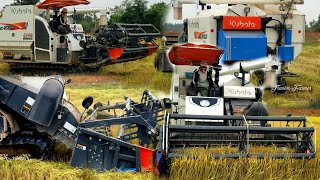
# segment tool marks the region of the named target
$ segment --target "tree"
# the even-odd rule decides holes
[[[152,24],[160,30],[164,29],[163,28],[164,22],[166,15],[168,6],[163,2],[161,2],[159,3],[153,4],[144,15],[144,17],[146,21],[146,23],[148,23]]]
[[[130,23],[147,24],[149,23],[154,25],[159,29],[161,30],[162,28],[163,21],[166,13],[167,7],[167,5],[163,2],[158,3],[154,4],[148,9],[147,6],[147,0],[127,0],[122,2],[121,6],[117,6],[115,7],[112,15],[109,21],[109,25],[117,22],[122,23]]]
[[[14,0],[13,6],[14,5],[34,5],[38,3],[40,1],[38,0]]]
[[[81,24],[83,27],[85,33],[93,33],[97,28],[99,20],[98,19],[96,15],[97,14],[91,13],[89,14],[77,14],[73,16],[74,20],[77,24]]]
[[[309,23],[310,25],[308,29],[309,31],[316,32],[320,32],[320,16],[319,14],[318,19],[317,21],[313,20],[313,21]]]
[[[142,23],[144,22],[144,18],[143,16],[144,14],[147,10],[147,5],[146,7],[147,1],[148,0],[129,0],[127,1],[123,1],[121,5],[120,6],[116,6],[114,10],[110,20],[109,23],[110,24],[118,22],[125,23]]]

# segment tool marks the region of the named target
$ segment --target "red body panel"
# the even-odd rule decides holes
[[[261,30],[261,17],[249,16],[224,16],[223,19],[223,29],[226,30]]]
[[[120,48],[108,48],[109,55],[111,60],[114,60],[120,58],[124,51],[124,49]]]
[[[169,53],[169,58],[171,62],[172,63],[176,65],[200,65],[201,62],[205,62],[209,65],[211,65],[219,63],[219,61],[220,57],[223,52],[223,50],[211,45],[205,44],[200,44],[198,45],[190,43],[186,43],[188,44],[177,44],[173,45]]]
[[[37,8],[43,9],[58,8],[62,8],[68,6],[72,6],[84,4],[89,4],[90,2],[86,0],[45,0],[45,1],[37,5],[39,7]]]
[[[141,167],[141,171],[153,171],[154,165],[155,155],[154,151],[144,147],[139,147],[140,149],[140,157]]]

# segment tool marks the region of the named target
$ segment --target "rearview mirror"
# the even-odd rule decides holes
[[[83,100],[82,105],[85,109],[87,109],[92,105],[93,101],[93,97],[89,96],[87,97]]]

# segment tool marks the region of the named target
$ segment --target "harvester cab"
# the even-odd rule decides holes
[[[66,64],[76,64],[78,60],[78,56],[81,55],[82,49],[79,44],[80,40],[85,40],[85,36],[82,25],[78,24],[70,24],[70,28],[68,32],[64,33],[58,32],[57,21],[60,6],[55,7],[53,11],[54,13],[50,19],[52,9],[41,3],[39,7],[30,5],[16,6],[6,6],[3,11],[1,22],[5,30],[0,32],[3,34],[1,35],[2,39],[1,52],[3,56],[3,61],[10,63],[30,63],[34,62],[39,63]],[[44,10],[40,8],[49,8]],[[15,40],[15,43],[11,42]]]
[[[173,0],[174,18],[178,19],[182,19],[182,4],[197,4],[202,8],[195,17],[185,19],[184,24],[184,30],[181,36],[185,37],[185,43],[206,44],[216,46],[224,50],[221,60],[221,64],[231,64],[238,61],[260,61],[261,58],[272,57],[276,58],[280,63],[280,68],[281,72],[278,76],[279,84],[285,85],[284,77],[296,77],[299,75],[289,72],[289,66],[293,61],[301,52],[304,41],[305,23],[305,16],[295,8],[296,6],[305,2],[298,0],[292,0],[284,1],[280,0],[270,1],[248,0],[241,1],[233,0],[228,0],[224,1],[218,0],[193,0],[189,1],[177,0]]]

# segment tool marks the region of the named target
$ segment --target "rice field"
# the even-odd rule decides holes
[[[21,179],[25,180],[42,179],[110,179],[114,180],[121,179],[135,180],[146,179],[167,179],[178,180],[182,179],[186,180],[209,179],[263,179],[320,179],[320,160],[319,155],[314,159],[299,160],[293,159],[287,159],[277,160],[268,158],[260,160],[258,159],[239,159],[235,160],[227,159],[219,159],[217,160],[208,158],[206,150],[198,149],[196,153],[200,155],[195,158],[183,158],[177,159],[172,162],[170,176],[160,177],[151,172],[136,173],[132,172],[111,172],[100,173],[93,170],[73,168],[69,166],[67,160],[69,151],[59,147],[58,157],[50,161],[28,160],[0,160],[0,179]],[[149,58],[127,63],[110,66],[102,68],[98,75],[91,74],[77,75],[70,75],[65,78],[72,78],[73,83],[67,86],[66,91],[71,102],[82,111],[81,103],[83,98],[89,95],[94,96],[95,102],[99,101],[105,103],[109,101],[112,103],[123,102],[123,97],[128,96],[134,100],[139,101],[144,89],[150,89],[158,98],[168,97],[170,89],[171,78],[171,74],[157,72],[153,67],[153,56]],[[300,83],[307,86],[312,86],[312,92],[289,93],[281,95],[276,95],[269,93],[264,94],[264,99],[269,107],[278,108],[304,108],[309,107],[305,100],[320,99],[319,70],[320,46],[313,44],[308,44],[304,46],[304,51],[294,63],[291,67],[292,71],[300,74],[302,78],[297,78],[288,80],[289,85]],[[315,124],[318,132],[320,127],[320,118],[315,116],[310,118]],[[8,66],[4,64],[0,64],[0,71],[4,74],[8,74]],[[318,133],[317,140],[318,145],[320,142],[320,136]],[[226,149],[222,148],[214,151],[226,151]],[[312,67],[305,65],[306,64],[312,64]],[[233,150],[229,148],[228,152]],[[312,71],[316,73],[309,73]]]
[[[293,89],[285,94],[274,94],[269,91],[264,93],[263,99],[269,107],[284,108],[290,108],[297,109],[309,107],[310,108],[320,108],[320,72],[320,47],[319,43],[308,43],[303,46],[303,50],[301,54],[297,57],[289,68],[290,71],[301,76],[297,78],[286,78],[287,82],[287,86]]]

